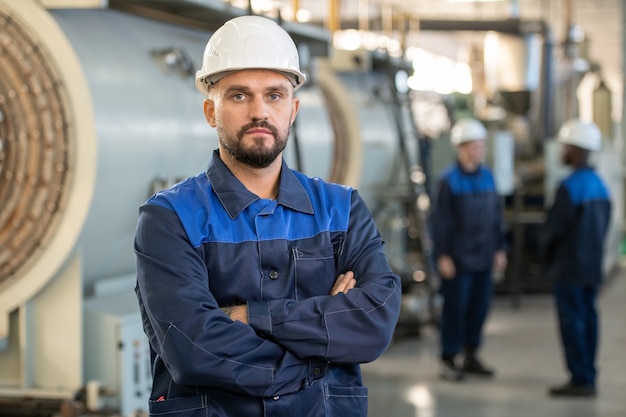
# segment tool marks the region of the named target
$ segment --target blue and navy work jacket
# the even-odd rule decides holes
[[[554,202],[548,212],[544,229],[543,256],[545,277],[556,282],[577,285],[597,285],[602,281],[603,271],[602,271],[605,237],[610,219],[611,205],[609,193],[604,183],[592,168],[586,167],[576,170],[560,183],[556,193]]]
[[[399,314],[401,294],[399,277],[392,272],[383,253],[383,243],[367,207],[356,190],[305,176],[289,169],[283,160],[277,200],[262,199],[250,192],[232,174],[215,153],[208,170],[150,198],[140,209],[135,244],[137,259],[137,293],[144,327],[151,348],[153,384],[149,407],[151,415],[184,417],[207,416],[285,417],[302,416],[367,416],[367,388],[363,386],[359,364],[375,360],[390,343]],[[333,296],[328,295],[338,275],[353,270],[358,284],[353,290]],[[231,320],[219,308],[247,303],[250,324]]]
[[[506,248],[506,232],[503,217],[501,199],[497,193],[493,176],[489,169],[482,165],[474,172],[465,172],[458,161],[442,172],[437,183],[431,220],[435,258],[446,254],[453,259],[457,273],[489,272],[492,268],[495,251]]]

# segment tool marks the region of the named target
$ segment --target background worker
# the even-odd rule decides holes
[[[440,291],[443,297],[443,306],[440,325],[441,353],[441,377],[450,380],[462,380],[467,373],[489,377],[494,375],[494,370],[484,365],[478,357],[477,352],[481,345],[483,328],[490,306],[493,289],[492,271],[504,271],[507,264],[505,248],[505,233],[501,202],[492,173],[483,163],[487,136],[486,128],[477,119],[465,118],[456,122],[451,131],[451,141],[457,151],[457,161],[443,172],[437,182],[432,215],[434,254],[441,283]],[[463,362],[459,364],[459,355],[464,352]]]
[[[205,95],[204,114],[208,124],[216,129],[220,141],[207,170],[151,197],[140,209],[135,241],[137,260],[137,297],[151,351],[153,382],[149,410],[152,416],[219,417],[367,416],[367,388],[363,386],[360,365],[378,358],[390,343],[400,311],[401,290],[399,277],[391,271],[383,251],[383,243],[371,215],[357,191],[291,170],[281,156],[300,105],[293,92],[306,81],[300,69],[296,47],[287,33],[272,20],[257,16],[244,16],[229,20],[211,36],[205,49],[202,68],[197,72],[196,87]]]
[[[566,366],[569,372],[569,379],[565,384],[549,388],[549,394],[555,396],[596,396],[596,372],[595,361],[597,352],[599,327],[596,305],[596,299],[603,276],[603,266],[604,243],[611,212],[610,197],[606,186],[597,174],[589,165],[589,153],[601,149],[601,132],[595,124],[573,119],[564,123],[559,132],[558,141],[563,144],[561,156],[562,162],[572,168],[573,172],[559,184],[553,204],[549,209],[544,229],[544,240],[543,257],[545,277],[553,282],[553,291],[555,299],[561,340]]]

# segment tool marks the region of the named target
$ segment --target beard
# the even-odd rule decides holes
[[[276,127],[264,121],[248,124],[242,127],[234,137],[226,133],[222,126],[217,126],[217,131],[220,143],[225,150],[237,161],[255,168],[265,168],[275,161],[276,159],[286,147],[289,134],[289,129],[281,134]],[[242,143],[242,139],[246,131],[256,127],[264,128],[270,130],[274,139],[273,143],[268,149],[264,144],[265,138],[253,138],[254,142],[252,146],[248,148],[244,147]]]

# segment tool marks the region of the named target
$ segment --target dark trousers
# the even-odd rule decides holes
[[[595,385],[596,375],[595,361],[597,352],[599,327],[596,305],[596,299],[598,291],[598,286],[580,286],[555,283],[554,292],[557,310],[561,340],[567,368],[571,375],[571,382],[575,384]]]
[[[442,279],[440,290],[443,297],[443,307],[440,324],[441,352],[442,358],[448,358],[460,353],[462,349],[476,350],[480,346],[482,337],[482,331],[490,306],[493,290],[493,283],[491,271],[477,273],[465,273],[459,274],[453,279]]]

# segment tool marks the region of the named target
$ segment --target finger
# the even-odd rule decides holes
[[[355,278],[353,273],[351,273],[351,276],[346,275],[347,281],[345,287],[346,291],[355,287],[356,285],[356,278]]]
[[[347,290],[351,277],[347,274],[340,274],[336,282],[336,287],[337,293],[341,292],[345,292]]]
[[[346,293],[351,289],[353,289],[356,285],[356,280],[353,278],[346,279],[344,276],[344,282],[343,280],[342,284],[340,288],[339,287],[337,293]]]
[[[354,279],[354,272],[350,271],[348,271],[344,274],[342,274],[343,276],[343,280],[345,281],[349,281]]]
[[[349,281],[349,284],[345,291],[346,293],[350,290],[354,288],[355,288],[356,284],[356,278],[355,280],[354,278]]]
[[[330,295],[335,295],[341,292],[342,282],[344,275],[345,274],[340,274],[334,283],[334,284],[331,290]]]
[[[354,278],[354,272],[349,271],[344,274],[340,274],[337,278],[335,282],[331,291],[331,295],[334,295],[345,292],[352,288],[356,285],[356,281]]]
[[[335,288],[331,295],[336,295],[342,293],[346,293],[355,286],[352,282],[356,282],[355,280],[351,280],[345,285],[339,286]]]
[[[346,292],[350,289],[354,288],[356,284],[356,280],[352,271],[349,271],[344,274],[343,273],[342,282],[342,292]]]

